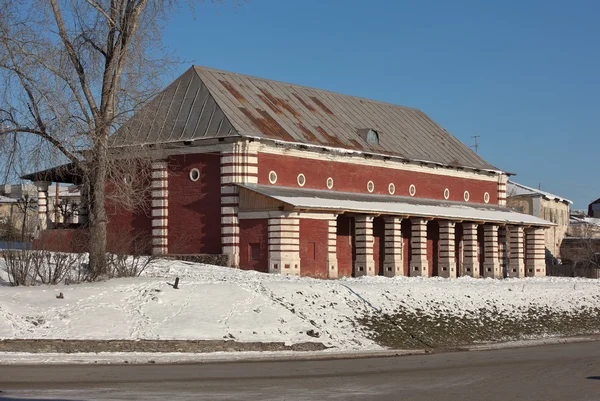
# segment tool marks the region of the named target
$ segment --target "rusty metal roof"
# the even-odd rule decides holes
[[[112,145],[164,143],[233,136],[251,136],[304,144],[317,145],[398,156],[411,160],[429,161],[448,165],[497,170],[420,110],[342,94],[202,67],[194,66],[188,70],[141,110],[113,136]],[[378,135],[379,143],[368,142],[361,131],[373,129]]]

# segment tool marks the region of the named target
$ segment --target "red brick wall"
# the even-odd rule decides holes
[[[109,252],[135,254],[143,253],[147,254],[151,252],[151,237],[152,223],[150,208],[148,203],[141,208],[133,211],[127,210],[122,206],[107,200],[106,205],[106,209],[108,218],[107,235],[107,249]]]
[[[87,229],[52,229],[42,231],[39,239],[34,240],[32,245],[33,249],[40,250],[47,250],[57,252],[74,252],[78,253],[87,252],[89,248],[89,237]]]
[[[373,251],[373,255],[375,263],[375,271],[377,275],[384,275],[384,268],[383,264],[385,256],[385,221],[383,217],[376,217],[373,222],[373,234],[374,238]]]
[[[306,181],[304,188],[319,189],[327,189],[326,181],[329,176],[335,181],[332,190],[338,191],[368,193],[366,183],[370,180],[374,182],[374,194],[382,194],[389,195],[388,185],[393,182],[396,188],[395,195],[402,196],[409,196],[409,186],[413,183],[416,187],[416,197],[443,200],[444,189],[448,188],[450,192],[449,200],[464,202],[464,191],[469,190],[471,203],[484,203],[484,193],[488,192],[490,196],[490,204],[497,204],[498,182],[493,182],[392,169],[323,160],[306,159],[298,157],[259,153],[258,157],[259,165],[259,173],[258,178],[259,184],[271,185],[268,178],[269,172],[273,170],[277,173],[278,178],[275,185],[279,186],[298,187],[297,176],[301,173],[305,175]]]
[[[301,276],[308,276],[318,278],[328,278],[328,265],[327,261],[328,251],[328,220],[304,219],[299,219],[300,223],[299,227],[300,243]]]
[[[268,272],[268,219],[243,219],[239,221],[240,237],[240,268],[246,270],[254,270],[262,272]],[[252,244],[258,244],[260,249],[260,260],[253,260],[252,255]]]
[[[337,219],[336,249],[338,264],[338,277],[351,277],[353,272],[353,263],[355,258],[354,235],[354,219],[351,217],[340,215]]]
[[[220,210],[220,154],[194,154],[174,156],[169,159],[168,172],[168,235],[169,253],[179,254],[192,253],[217,254],[221,253]],[[190,180],[189,173],[192,168],[198,168],[200,172],[200,179],[195,182]]]

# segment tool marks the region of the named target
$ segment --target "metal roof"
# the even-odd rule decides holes
[[[410,197],[369,194],[351,193],[321,190],[281,187],[251,184],[237,184],[242,188],[252,191],[290,205],[297,209],[316,210],[326,210],[380,214],[403,215],[442,218],[457,220],[492,222],[502,224],[513,224],[539,226],[547,227],[557,225],[542,219],[528,214],[520,213],[508,208],[491,205],[472,204],[461,202],[421,199]]]
[[[457,166],[497,170],[420,110],[342,94],[202,67],[196,66],[189,69],[142,109],[113,136],[111,146],[164,143],[234,136],[247,136],[313,145],[317,145],[397,156],[412,160],[425,161]],[[362,132],[373,129],[378,134],[379,143],[368,142]]]
[[[555,195],[551,193],[530,187],[524,185],[510,180],[508,180],[506,188],[507,192],[507,196],[532,196],[537,197],[539,196],[550,200],[554,200],[568,204],[572,204],[573,202],[565,198]]]

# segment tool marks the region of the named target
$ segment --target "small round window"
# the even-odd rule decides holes
[[[270,171],[269,176],[269,181],[271,184],[275,184],[277,181],[277,176],[276,172],[272,171]]]
[[[297,177],[297,181],[298,185],[302,187],[304,186],[306,182],[306,178],[305,178],[304,174],[299,174]]]
[[[490,199],[490,196],[488,192],[485,192],[484,195],[484,201],[486,204],[489,203]]]
[[[468,191],[465,191],[464,194],[464,199],[465,201],[469,201],[470,195]]]
[[[409,193],[412,197],[413,196],[416,194],[416,189],[415,185],[411,184],[409,188]]]
[[[332,189],[334,184],[333,178],[329,177],[326,182],[326,185],[328,189]]]
[[[189,176],[190,180],[195,182],[199,180],[200,176],[200,171],[198,170],[200,169],[194,168],[190,170]]]
[[[367,188],[368,192],[372,193],[374,190],[374,185],[373,181],[369,181],[367,184]]]
[[[444,191],[444,199],[447,199],[445,200],[449,199],[450,193],[449,189],[447,187]]]
[[[395,184],[391,183],[390,183],[388,187],[388,190],[391,195],[393,195],[395,192]]]

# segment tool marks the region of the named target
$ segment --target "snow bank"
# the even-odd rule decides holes
[[[115,279],[109,281],[65,286],[12,287],[0,286],[0,338],[77,339],[231,339],[239,341],[282,341],[288,344],[311,341],[322,342],[339,350],[375,350],[380,348],[357,323],[358,318],[374,311],[392,312],[400,306],[426,314],[444,313],[460,316],[494,305],[500,310],[517,314],[526,306],[548,307],[558,311],[570,312],[584,307],[595,308],[600,306],[600,281],[580,278],[536,278],[499,280],[462,278],[456,279],[441,279],[365,277],[353,279],[321,280],[259,273],[178,261],[160,260],[139,278]],[[171,288],[175,277],[180,277],[180,290]],[[314,337],[307,334],[310,330],[320,336]],[[55,298],[62,291],[64,299]]]

